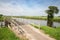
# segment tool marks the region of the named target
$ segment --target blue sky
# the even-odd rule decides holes
[[[0,0],[0,14],[9,15],[10,15],[14,16],[12,15],[17,16],[46,16],[47,15],[45,11],[46,10],[48,9],[48,6],[57,6],[59,9],[59,11],[60,11],[60,4],[60,0]],[[60,16],[60,14],[60,12],[59,13],[59,14],[56,15]]]

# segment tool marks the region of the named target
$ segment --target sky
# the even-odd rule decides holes
[[[0,14],[6,15],[9,16],[47,16],[47,13],[44,11],[47,10],[49,6],[57,6],[59,9],[59,13],[54,15],[59,16],[60,16],[60,0],[0,0]]]

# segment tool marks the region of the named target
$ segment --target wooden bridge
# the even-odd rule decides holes
[[[11,20],[7,22],[10,22],[8,26],[18,37],[23,38],[22,40],[56,40],[46,35],[39,30],[31,26],[32,25],[22,23],[16,20]]]

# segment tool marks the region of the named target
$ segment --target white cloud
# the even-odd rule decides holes
[[[13,5],[10,3],[6,4],[8,3],[1,3],[0,6],[0,12],[5,15],[35,15],[35,14],[39,15],[39,13],[43,13],[44,9],[40,8],[42,9],[39,8],[41,7],[35,6],[31,8],[26,5]]]
[[[41,7],[37,5],[35,5],[32,7],[28,7],[28,6],[24,4],[25,5],[20,4],[14,5],[11,3],[0,3],[0,14],[9,15],[16,15],[14,16],[19,15],[17,16],[24,15],[39,15],[37,16],[42,15],[46,15],[45,10],[48,8],[46,7]]]

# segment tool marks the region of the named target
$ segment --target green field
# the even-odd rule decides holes
[[[21,18],[31,19],[40,20],[47,20],[47,17],[45,16],[14,16],[12,17]],[[56,15],[53,20],[53,21],[60,22],[60,17],[56,17]]]
[[[8,28],[0,28],[0,40],[21,40]]]
[[[45,33],[49,35],[50,35],[50,37],[57,39],[55,40],[60,40],[60,27],[54,28],[46,26],[41,26],[34,24],[30,24],[33,26],[38,29],[45,31],[43,32]]]

